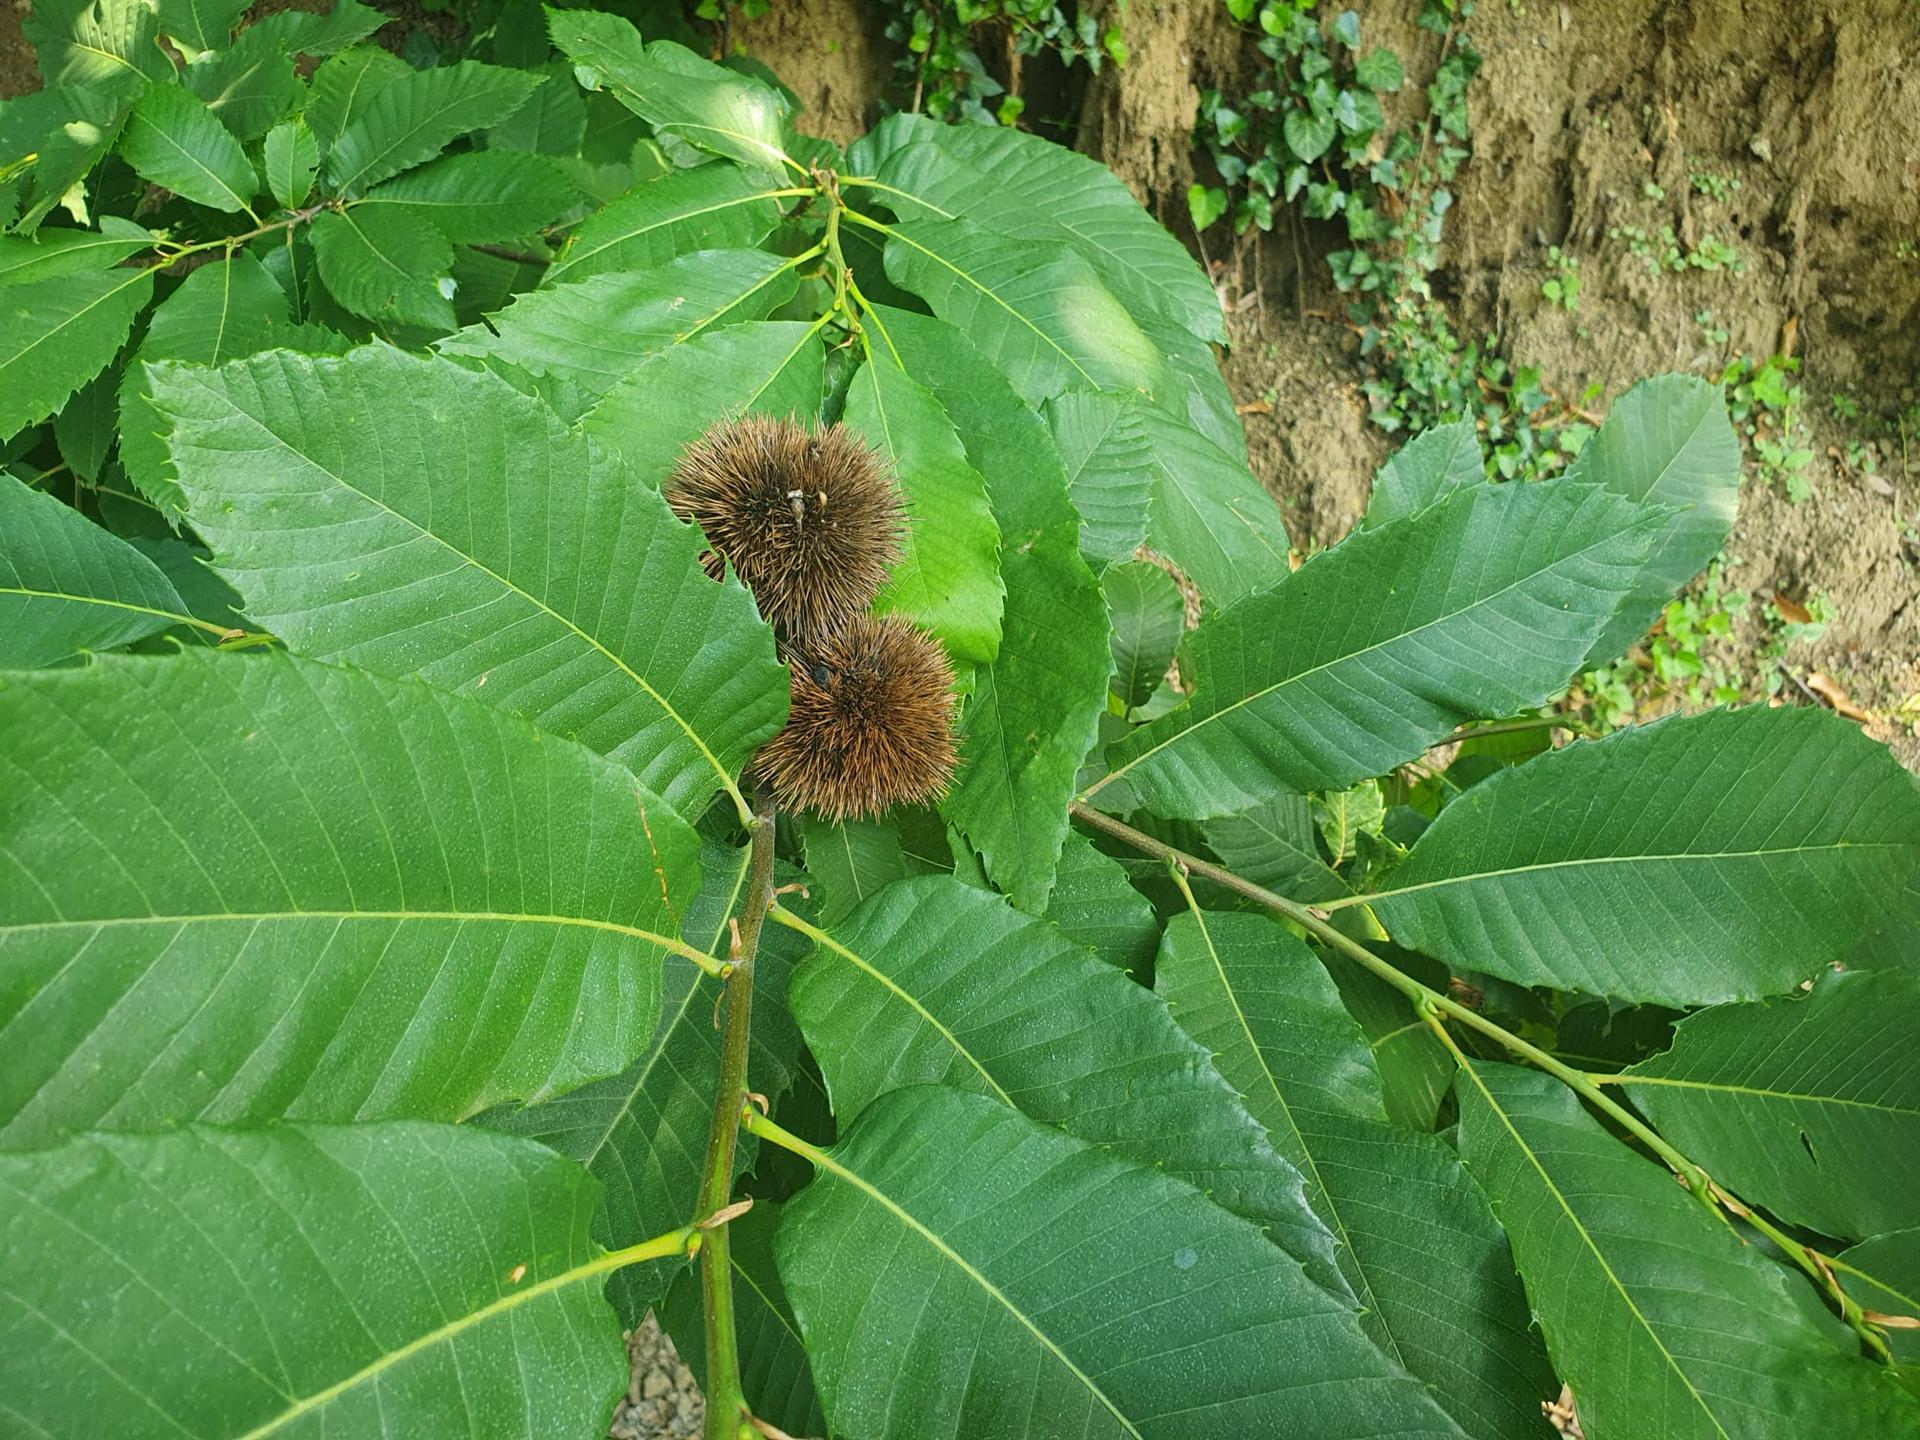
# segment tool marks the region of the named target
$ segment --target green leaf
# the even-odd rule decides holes
[[[262,137],[278,120],[301,107],[307,93],[289,54],[257,27],[250,27],[232,48],[201,55],[181,72],[181,84],[191,93],[198,96],[236,139],[249,143]]]
[[[1279,893],[1306,902],[1321,902],[1351,893],[1349,885],[1328,867],[1316,842],[1317,831],[1312,804],[1306,795],[1278,792],[1264,803],[1237,813],[1206,820],[1201,827],[1208,846],[1234,874]]]
[[[918,114],[899,113],[885,118],[849,155],[854,174],[877,176],[876,195],[903,219],[970,219],[1005,235],[1065,243],[1093,266],[1103,282],[1129,307],[1162,317],[1203,341],[1227,341],[1220,301],[1191,255],[1140,204],[1106,166],[1035,136],[1004,126],[945,126]]]
[[[586,101],[569,70],[557,64],[539,67],[544,78],[532,97],[506,120],[486,131],[486,142],[489,149],[512,149],[558,157],[578,157],[585,137],[587,116]],[[547,50],[544,34],[538,42],[542,54]]]
[[[1069,388],[1140,390],[1151,395],[1167,386],[1166,362],[1123,305],[1101,283],[1091,266],[1074,251],[1042,246],[989,231],[967,222],[920,220],[886,228],[885,270],[894,283],[926,300],[933,313],[967,334],[1002,372],[1027,404],[1036,406]]]
[[[246,210],[259,180],[239,143],[207,106],[178,85],[156,84],[148,87],[134,107],[120,137],[120,152],[143,178],[198,204],[229,213]]]
[[[1204,1051],[1177,1028],[1161,999],[992,893],[940,875],[896,882],[863,904],[794,972],[789,1003],[827,1082],[836,1117],[844,1124],[888,1091],[916,1084],[951,1084],[986,1094],[1040,1121],[1190,1181],[1229,1209],[1272,1229],[1275,1239],[1338,1293],[1329,1235],[1302,1199],[1300,1177],[1272,1148]]]
[[[1362,526],[1374,526],[1411,515],[1453,494],[1456,490],[1484,483],[1486,475],[1474,420],[1464,420],[1426,430],[1412,438],[1381,466],[1376,475]]]
[[[188,50],[205,51],[223,47],[230,43],[235,26],[248,7],[248,0],[158,0],[159,27],[164,34]]]
[[[116,359],[66,401],[52,425],[60,457],[74,475],[92,486],[98,484],[115,443],[117,423],[117,390],[122,377],[124,355]]]
[[[1290,541],[1276,505],[1241,461],[1189,425],[1143,403],[1138,396],[1069,392],[1050,401],[1047,410],[1072,478],[1073,500],[1085,519],[1081,548],[1096,562],[1125,560],[1143,540],[1179,567],[1213,607],[1225,606],[1288,575]]]
[[[803,1330],[830,1431],[893,1440],[939,1434],[982,1440],[1030,1435],[1037,1416],[1050,1434],[1167,1440],[1228,1435],[1458,1437],[1427,1395],[1363,1338],[1350,1310],[1313,1284],[1253,1226],[1215,1207],[1188,1184],[1042,1126],[985,1097],[921,1086],[878,1101],[832,1151],[810,1150],[817,1178],[786,1206],[774,1249],[788,1298]]]
[[[1062,846],[1054,888],[1043,917],[1075,943],[1092,950],[1101,960],[1139,976],[1146,973],[1159,943],[1159,928],[1151,904],[1127,882],[1125,869],[1116,861],[1097,850],[1085,836],[1070,830]]]
[[[450,331],[457,325],[452,299],[456,287],[450,277],[453,255],[449,240],[430,222],[402,213],[357,207],[347,212],[325,212],[316,217],[311,228],[315,260],[326,288],[347,311],[378,321]]]
[[[784,722],[789,684],[744,588],[708,581],[697,565],[701,539],[623,467],[592,454],[584,437],[496,377],[382,348],[365,348],[337,361],[276,352],[209,371],[174,365],[156,371],[155,406],[173,427],[168,441],[198,529],[260,624],[302,652],[470,692],[618,759],[679,811],[696,814],[717,787],[733,791],[737,770]]]
[[[0,235],[0,286],[23,284],[77,271],[105,271],[152,247],[153,237],[140,226],[108,216],[102,222],[114,226],[109,230],[42,229],[35,235]]]
[[[607,88],[622,104],[648,121],[656,133],[761,169],[783,172],[788,164],[781,143],[787,104],[779,92],[748,77],[712,63],[667,40],[643,46],[640,35],[626,19],[601,11],[548,9],[552,43],[571,60],[587,89]]]
[[[638,1056],[618,1075],[526,1107],[502,1108],[480,1116],[476,1123],[541,1142],[588,1169],[605,1191],[593,1233],[600,1242],[615,1247],[639,1242],[657,1232],[664,1218],[693,1218],[720,1067],[720,1033],[712,1022],[720,987],[684,958],[669,957],[664,972],[659,1020]],[[801,1041],[785,1005],[788,975],[805,947],[798,937],[768,925],[756,961],[756,1000],[748,1066],[749,1089],[775,1098],[791,1087]],[[748,851],[707,840],[701,850],[702,889],[685,913],[682,939],[717,958],[727,954],[729,916],[739,914],[748,879]],[[634,1328],[660,1299],[683,1262],[667,1260],[624,1269],[609,1282],[608,1293],[624,1325]],[[737,1172],[749,1169],[758,1142],[743,1134],[736,1159]]]
[[[1149,562],[1139,561],[1113,566],[1103,574],[1102,583],[1111,625],[1110,643],[1115,673],[1113,691],[1128,709],[1144,704],[1165,680],[1177,647],[1185,634],[1185,602],[1178,587],[1163,569]]]
[[[536,232],[579,202],[578,192],[557,165],[543,157],[512,150],[485,150],[445,156],[377,187],[351,213],[357,219],[390,207],[411,220],[426,220],[454,242],[469,244],[504,241]]]
[[[1128,560],[1146,540],[1148,515],[1162,478],[1135,407],[1129,397],[1071,390],[1049,400],[1044,409],[1068,470],[1071,500],[1082,520],[1080,549],[1096,573],[1106,566]]]
[[[1078,768],[1094,741],[1108,676],[1104,611],[1096,581],[1077,553],[1078,522],[1068,499],[1065,471],[1043,422],[1026,406],[967,337],[936,318],[874,305],[867,318],[916,379],[928,386],[951,420],[972,464],[982,475],[1000,536],[1000,573],[1006,592],[999,648],[992,665],[976,675],[973,695],[960,724],[960,771],[942,813],[961,829],[998,886],[1033,914],[1043,911],[1068,823],[1066,814]]]
[[[1294,108],[1287,111],[1282,124],[1283,135],[1288,148],[1300,163],[1310,165],[1326,153],[1337,133],[1336,124],[1331,116],[1317,116],[1305,110]]]
[[[152,271],[117,269],[102,271],[77,271],[0,289],[0,440],[9,439],[25,426],[47,418],[77,390],[111,363],[152,293]]]
[[[245,658],[194,653],[11,676],[0,691],[0,839],[14,855],[0,882],[0,1038],[10,1058],[0,1089],[5,1143],[30,1147],[80,1127],[147,1128],[188,1120],[460,1118],[492,1102],[556,1092],[617,1071],[631,1060],[657,1015],[661,954],[695,885],[697,842],[687,826],[622,768],[494,710],[439,691],[285,657]]]
[[[1340,790],[1415,757],[1465,719],[1514,713],[1545,702],[1567,683],[1644,561],[1660,519],[1598,487],[1551,481],[1528,485],[1474,487],[1405,520],[1359,533],[1202,625],[1187,642],[1195,694],[1186,706],[1128,736],[1109,750],[1113,770],[1085,793],[1116,813],[1146,807],[1167,818],[1210,818],[1258,805],[1273,791]]]
[[[308,102],[303,114],[323,153],[334,144],[347,128],[360,124],[374,102],[387,87],[410,73],[408,66],[395,55],[374,45],[347,50],[325,61],[314,73]]]
[[[1704,569],[1726,540],[1735,519],[1740,478],[1740,447],[1729,420],[1722,388],[1698,377],[1672,373],[1641,381],[1615,402],[1599,430],[1586,443],[1567,470],[1570,477],[1602,484],[1627,498],[1653,505],[1681,507],[1668,521],[1653,556],[1633,592],[1594,645],[1588,664],[1602,664],[1616,657],[1641,636],[1672,595]]]
[[[780,216],[768,179],[724,162],[677,171],[639,185],[584,220],[543,282],[546,287],[620,270],[652,270],[679,256],[710,249],[742,249],[756,245],[769,234]]]
[[[774,1255],[774,1237],[781,1219],[782,1206],[758,1199],[750,1212],[729,1223],[734,1312],[743,1394],[754,1417],[794,1435],[825,1435],[828,1427],[819,1403],[803,1339],[780,1280]],[[695,1377],[705,1384],[703,1312],[700,1277],[690,1267],[677,1277],[661,1311],[662,1321]]]
[[[1438,1138],[1388,1124],[1373,1054],[1326,972],[1302,942],[1264,915],[1193,913],[1172,919],[1156,965],[1156,985],[1183,1029],[1208,1050],[1278,1148],[1306,1177],[1308,1197],[1339,1239],[1342,1268],[1362,1305],[1362,1324],[1387,1353],[1431,1387],[1443,1407],[1473,1435],[1533,1440],[1541,1434],[1540,1404],[1559,1389],[1530,1323],[1530,1315],[1504,1236],[1451,1150]]]
[[[156,1136],[87,1135],[40,1154],[0,1157],[0,1193],[8,1196],[0,1246],[7,1277],[0,1284],[0,1382],[20,1433],[128,1437],[274,1434],[540,1436],[587,1434],[603,1422],[627,1377],[618,1327],[598,1291],[619,1258],[602,1253],[586,1235],[597,1188],[578,1168],[533,1144],[466,1128],[400,1123],[350,1127],[304,1126],[249,1133],[200,1128]]]
[[[1379,834],[1385,818],[1385,802],[1378,785],[1371,781],[1364,781],[1350,790],[1331,793],[1319,797],[1314,804],[1315,815],[1326,850],[1336,866],[1354,858],[1361,834]]]
[[[319,163],[318,144],[303,118],[297,118],[275,125],[264,140],[264,166],[270,191],[278,204],[287,209],[299,208],[311,194]]]
[[[177,518],[186,508],[162,434],[163,424],[150,403],[151,381],[146,365],[172,359],[213,366],[241,356],[275,348],[297,349],[310,353],[337,353],[350,347],[347,338],[315,326],[296,325],[289,320],[287,295],[254,257],[239,253],[226,261],[200,266],[152,312],[147,329],[119,390],[120,459],[139,492],[170,518]]]
[[[1448,806],[1370,904],[1397,941],[1447,962],[1515,981],[1619,999],[1685,1006],[1761,997],[1789,990],[1846,949],[1897,896],[1920,860],[1920,795],[1882,747],[1830,712],[1756,708],[1668,719],[1553,752],[1488,779]]]
[[[464,134],[500,123],[516,110],[541,82],[535,74],[463,60],[450,66],[393,74],[362,109],[341,128],[327,151],[326,172],[332,189],[344,195],[360,194],[380,181],[437,156],[448,143]]]
[[[819,415],[824,387],[824,349],[818,328],[808,323],[789,322],[747,322],[713,330],[651,356],[612,387],[582,419],[582,427],[596,441],[625,458],[637,476],[657,488],[670,473],[684,448],[717,422],[751,413],[810,421]]]
[[[126,90],[143,80],[170,81],[173,66],[158,44],[159,22],[155,0],[37,0],[21,22],[21,30],[34,48],[40,72],[47,86],[98,86]]]
[[[1906,1229],[1879,1236],[1847,1249],[1830,1261],[1849,1294],[1866,1309],[1888,1316],[1920,1319],[1920,1229]],[[1901,1369],[1901,1382],[1912,1392],[1920,1382],[1915,1369],[1920,1366],[1920,1328],[1890,1326],[1886,1332],[1890,1348]]]
[[[935,870],[906,853],[897,824],[891,821],[863,821],[829,822],[814,816],[800,816],[797,821],[800,828],[810,891],[819,906],[819,923],[834,927],[874,892],[896,880]]]
[[[1899,1228],[1914,1217],[1906,1178],[1920,1172],[1920,1058],[1910,1041],[1920,1030],[1920,977],[1890,972],[1824,973],[1808,997],[1715,1007],[1680,1021],[1670,1050],[1632,1067],[1618,1080],[1665,1137],[1729,1189],[1790,1223],[1833,1236],[1862,1237]]]
[[[1458,1081],[1461,1153],[1506,1230],[1557,1373],[1574,1389],[1583,1429],[1592,1440],[1629,1440],[1658,1434],[1664,1440],[1798,1440],[1819,1433],[1911,1435],[1920,1421],[1914,1400],[1811,1314],[1812,1300],[1789,1290],[1802,1282],[1737,1236],[1657,1164],[1628,1150],[1582,1110],[1574,1094],[1546,1075],[1475,1062]]]
[[[1404,82],[1405,76],[1403,67],[1394,51],[1382,47],[1374,49],[1355,64],[1355,79],[1359,84],[1376,93],[1397,91]]]
[[[507,309],[489,317],[489,323],[459,332],[439,343],[443,352],[518,365],[535,375],[569,379],[597,398],[651,355],[721,325],[761,318],[792,296],[795,286],[792,263],[762,250],[701,250],[642,273],[613,273],[519,295]]]
[[[842,422],[892,463],[904,494],[909,522],[903,554],[874,605],[879,613],[902,613],[937,637],[957,662],[991,664],[1000,646],[1004,589],[999,570],[1000,534],[988,502],[984,480],[971,463],[947,415],[931,392],[909,375],[885,346],[871,344],[847,394]]]
[[[334,0],[330,10],[323,14],[292,10],[279,11],[254,20],[240,38],[242,44],[254,37],[285,47],[289,53],[320,57],[330,56],[369,38],[389,20],[385,14],[356,0]]]
[[[165,575],[137,550],[51,496],[28,488],[13,476],[0,474],[0,667],[34,667],[54,664],[83,651],[106,651],[124,646],[174,624],[187,607]]]

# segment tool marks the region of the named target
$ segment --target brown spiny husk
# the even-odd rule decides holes
[[[952,725],[952,670],[938,642],[900,616],[861,616],[841,633],[786,653],[791,669],[791,709],[786,727],[760,751],[758,765],[783,809],[808,810],[834,820],[876,815],[897,804],[934,799],[944,794],[956,762]]]
[[[901,550],[904,513],[903,498],[887,462],[839,424],[817,432],[791,420],[751,416],[715,425],[684,451],[663,492],[676,513],[700,526],[711,548],[702,562],[717,579],[728,562],[754,594],[761,612],[784,640],[818,641],[867,611]]]

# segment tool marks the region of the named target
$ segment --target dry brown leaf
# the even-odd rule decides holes
[[[1873,718],[1870,712],[1856,704],[1836,682],[1822,672],[1815,671],[1808,675],[1805,681],[1806,688],[1815,694],[1836,712],[1856,722],[1865,723]]]
[[[1773,604],[1785,620],[1797,624],[1811,623],[1812,615],[1808,608],[1784,593],[1776,591],[1773,596]]]

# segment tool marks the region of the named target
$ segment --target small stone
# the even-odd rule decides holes
[[[1748,147],[1752,154],[1763,162],[1771,163],[1773,156],[1773,149],[1769,140],[1763,135],[1755,135],[1749,139]]]

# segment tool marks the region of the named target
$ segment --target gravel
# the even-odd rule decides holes
[[[608,1434],[614,1440],[682,1440],[700,1435],[704,1416],[704,1400],[692,1372],[680,1361],[672,1343],[650,1312],[639,1328],[626,1335],[630,1365],[630,1384],[615,1412]]]

